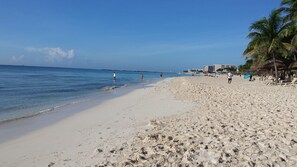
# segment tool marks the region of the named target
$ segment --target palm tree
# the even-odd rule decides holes
[[[273,10],[268,18],[264,17],[258,21],[254,22],[250,27],[250,32],[247,37],[251,39],[246,49],[243,54],[257,61],[261,61],[269,59],[272,59],[274,64],[275,74],[276,78],[278,78],[278,74],[276,62],[276,57],[283,57],[288,55],[288,50],[286,49],[292,45],[283,41],[288,32],[287,29],[291,24],[283,19],[281,16],[281,10]]]
[[[296,62],[297,46],[297,25],[296,27],[292,21],[292,26],[290,26],[287,30],[287,35],[285,39],[283,40],[291,44],[289,48],[288,46],[289,52],[288,60],[291,61],[295,60]]]
[[[297,20],[297,0],[282,0],[281,4],[282,6],[281,10],[285,12],[286,16],[285,17],[286,20],[290,20],[296,22]]]
[[[279,9],[284,12],[286,20],[292,22],[292,26],[288,29],[288,36],[287,38],[290,42],[292,46],[290,49],[291,56],[296,62],[297,56],[296,58],[297,50],[297,25],[296,27],[297,19],[297,0],[282,0],[281,5],[283,6]]]

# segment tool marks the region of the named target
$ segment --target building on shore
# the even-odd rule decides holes
[[[214,70],[214,66],[203,66],[203,72],[206,72],[213,73]]]
[[[203,72],[207,72],[212,73],[216,72],[220,69],[230,68],[233,67],[238,68],[234,65],[228,64],[215,64],[211,66],[203,66]]]
[[[196,73],[203,72],[203,69],[197,69],[194,68],[186,70],[182,71],[185,73]]]

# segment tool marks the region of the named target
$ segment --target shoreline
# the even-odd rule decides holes
[[[151,87],[145,87],[131,91],[123,95],[105,101],[96,106],[74,114],[47,126],[41,128],[30,132],[17,138],[0,143],[0,166],[46,166],[53,163],[59,166],[68,165],[73,166],[81,166],[90,165],[106,159],[98,150],[102,149],[106,151],[117,145],[119,146],[125,141],[131,140],[138,130],[146,127],[149,120],[171,115],[186,111],[191,105],[176,101],[167,89],[163,89],[172,78],[167,78],[155,84]]]
[[[150,79],[145,82],[135,83],[127,84],[129,85],[114,88],[110,86],[111,89],[105,87],[100,90],[100,94],[95,93],[91,93],[87,96],[85,95],[79,99],[76,99],[76,101],[69,101],[61,104],[61,106],[45,109],[49,111],[37,113],[33,115],[24,116],[22,117],[9,120],[1,121],[0,124],[0,144],[12,139],[19,137],[28,133],[45,127],[55,123],[73,115],[77,113],[82,112],[89,109],[99,105],[104,102],[124,95],[135,90],[150,87],[160,81],[156,79]]]
[[[135,90],[119,97],[108,100],[97,106],[64,119],[54,124],[5,143],[0,144],[0,166],[138,166],[151,166],[152,164],[162,166],[287,166],[297,166],[297,114],[296,107],[297,89],[293,87],[269,86],[258,80],[253,82],[234,76],[231,84],[227,84],[227,76],[209,77],[193,77],[189,76],[165,79],[151,87]]]
[[[145,79],[143,81],[140,77],[141,72],[129,71],[119,71],[117,80],[112,80],[110,71],[103,70],[81,69],[61,69],[59,68],[12,66],[6,67],[0,65],[2,71],[0,75],[3,80],[3,82],[0,88],[0,96],[3,100],[0,101],[1,106],[0,109],[0,123],[26,117],[30,117],[33,115],[38,115],[42,113],[62,108],[73,103],[89,100],[93,97],[100,97],[100,94],[104,94],[108,91],[131,85],[140,84],[147,84],[154,80],[158,80],[159,76],[157,73],[144,72]],[[167,77],[177,76],[175,73],[168,73]]]
[[[131,83],[124,84],[126,85],[118,86],[111,85],[109,86],[105,86],[99,89],[94,92],[86,94],[84,94],[80,97],[75,97],[74,99],[61,101],[61,102],[53,104],[47,104],[46,107],[48,108],[43,108],[36,111],[30,115],[24,115],[17,117],[13,118],[9,118],[1,120],[0,121],[0,125],[5,123],[19,120],[37,116],[48,113],[52,112],[61,111],[66,108],[67,110],[67,106],[70,106],[77,103],[82,104],[86,102],[93,101],[98,98],[103,100],[113,98],[109,96],[113,96],[110,94],[114,94],[115,91],[119,90],[119,95],[121,95],[125,92],[132,91],[130,90],[141,88],[139,87],[144,87],[157,82],[159,81],[156,79],[149,79],[145,82]],[[128,90],[123,90],[126,89]]]

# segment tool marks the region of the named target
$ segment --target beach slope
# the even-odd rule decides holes
[[[227,76],[220,76],[218,77],[191,77],[177,78],[172,81],[169,88],[178,100],[194,102],[197,106],[193,108],[192,112],[182,113],[176,117],[172,117],[159,120],[158,124],[148,131],[138,134],[130,148],[132,150],[131,154],[123,156],[115,166],[151,166],[151,164],[162,166],[297,166],[297,105],[296,101],[297,97],[297,89],[293,87],[273,86],[268,86],[258,80],[251,82],[235,76],[231,84],[227,84]]]
[[[120,97],[105,102],[93,108],[63,120],[51,126],[38,130],[19,138],[0,145],[0,166],[112,166],[150,166],[154,165],[161,166],[297,166],[297,88],[290,86],[269,86],[257,80],[252,82],[235,76],[231,84],[227,84],[227,76],[217,77],[182,77],[164,80],[149,88],[139,89]]]
[[[142,131],[150,127],[150,120],[154,120],[165,116],[169,116],[182,113],[191,109],[193,105],[190,102],[186,103],[176,100],[171,92],[167,89],[171,79],[166,79],[155,85],[138,89],[119,97],[106,101],[95,107],[78,113],[42,129],[39,129],[23,136],[0,144],[0,166],[53,166],[85,166],[109,162],[117,162],[115,154],[119,150],[126,151],[125,147],[130,145],[133,138],[138,131]]]

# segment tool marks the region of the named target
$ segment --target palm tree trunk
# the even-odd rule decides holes
[[[276,82],[278,83],[278,73],[277,68],[276,61],[274,53],[271,55],[273,56],[273,60],[275,71]]]
[[[294,56],[294,61],[296,61],[297,59],[296,52]],[[297,75],[297,70],[296,72],[296,77]],[[291,79],[291,78],[290,77],[290,79]]]

